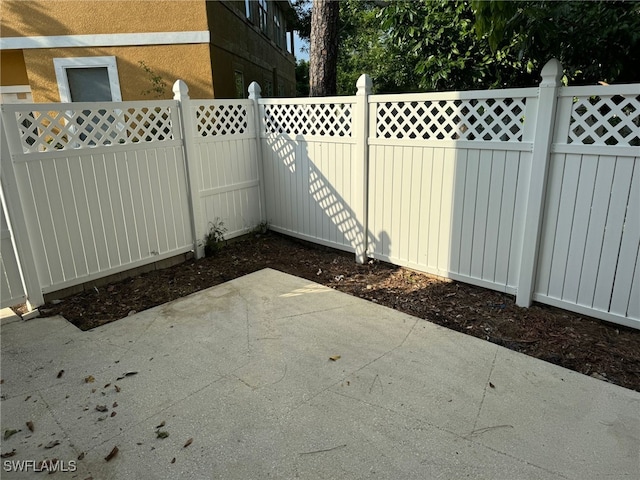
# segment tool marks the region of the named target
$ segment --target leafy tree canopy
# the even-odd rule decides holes
[[[361,73],[372,75],[375,92],[387,92],[493,88],[538,85],[541,67],[552,57],[559,58],[565,70],[565,80],[572,85],[601,82],[640,82],[640,1],[522,1],[516,2],[493,0],[448,1],[444,0],[408,0],[380,1],[342,0],[340,4],[338,71],[338,94],[351,94],[355,92],[355,82]],[[297,2],[303,26],[308,24],[308,0]]]
[[[573,84],[602,82],[640,82],[640,1],[531,1],[509,2],[493,0],[472,0],[471,5],[476,17],[476,31],[479,37],[486,38],[494,54],[507,51],[531,69],[539,70],[549,58],[556,57],[563,65],[567,79]]]

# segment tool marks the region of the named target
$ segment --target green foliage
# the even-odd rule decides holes
[[[383,29],[389,32],[390,38],[396,46],[404,51],[406,68],[411,70],[416,79],[417,88],[421,90],[445,90],[452,89],[461,90],[493,88],[533,82],[527,78],[519,78],[520,62],[506,50],[493,54],[486,39],[478,37],[475,33],[475,18],[469,4],[461,1],[453,2],[445,0],[423,1],[413,1],[404,0],[391,3],[379,13]]]
[[[294,18],[288,19],[288,21],[298,33],[299,37],[304,40],[309,41],[311,28],[311,10],[312,4],[311,0],[295,0],[292,4],[294,11]]]
[[[304,60],[299,60],[296,65],[295,71],[296,83],[296,97],[308,97],[310,89],[309,84],[309,62]]]
[[[165,92],[167,85],[162,76],[158,74],[152,69],[143,61],[139,61],[138,63],[145,73],[150,84],[150,88],[141,92],[141,94],[145,96],[153,94],[154,98],[162,98],[165,96]]]
[[[532,1],[512,2],[472,0],[471,4],[476,16],[476,31],[478,36],[487,38],[493,52],[509,51],[531,70],[539,70],[549,58],[556,57],[563,65],[566,77],[573,84],[592,84],[599,81],[612,82],[636,82],[640,80],[640,2],[622,1]]]
[[[258,224],[252,229],[251,233],[252,233],[257,236],[261,235],[266,234],[269,229],[269,222],[267,221],[263,221]]]
[[[372,77],[374,92],[394,92],[406,89],[416,89],[416,78],[412,71],[405,67],[406,61],[404,49],[392,42],[388,32],[383,28],[380,16],[382,9],[380,2],[373,1],[343,0],[340,5],[339,47],[337,89],[338,94],[354,94],[356,90],[356,82],[361,74],[366,73]]]
[[[213,222],[209,222],[209,232],[205,235],[204,244],[204,248],[205,256],[207,257],[215,255],[223,246],[225,241],[224,234],[228,231],[222,220],[218,218]]]
[[[640,82],[640,2],[606,1],[533,1],[509,2],[494,0],[451,1],[445,0],[397,0],[392,2],[343,0],[340,12],[340,48],[338,62],[338,94],[354,94],[356,79],[363,73],[371,74],[375,92],[386,92],[481,89],[538,85],[541,67],[552,57],[558,58],[564,66],[566,79],[572,84],[592,84],[598,81],[614,82]]]

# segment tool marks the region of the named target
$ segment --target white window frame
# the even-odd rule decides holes
[[[112,99],[115,102],[121,102],[122,100],[116,60],[116,56],[104,56],[100,57],[85,57],[55,58],[53,59],[55,71],[61,102],[66,103],[71,103],[71,94],[66,70],[72,68],[93,68],[106,67],[107,69]]]

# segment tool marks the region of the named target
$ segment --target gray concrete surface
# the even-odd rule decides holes
[[[638,479],[640,456],[640,394],[505,349],[283,273],[266,269],[84,333],[60,317],[40,318],[26,322],[2,319],[2,430],[21,430],[2,442],[2,454],[15,449],[15,456],[3,459],[2,478],[31,478],[37,474],[8,472],[22,461],[58,458],[70,472],[57,472],[54,478],[147,479],[379,478],[384,479]],[[104,460],[115,445],[120,451],[111,461]],[[157,427],[163,423],[167,438],[157,438]],[[107,406],[108,412],[95,411],[97,404]],[[57,440],[60,444],[46,450],[46,445]],[[26,422],[33,422],[34,432],[28,430]]]

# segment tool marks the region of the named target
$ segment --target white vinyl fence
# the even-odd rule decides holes
[[[271,229],[314,242],[349,251],[355,251],[358,244],[362,243],[364,231],[362,223],[363,208],[355,197],[354,180],[363,178],[362,164],[357,164],[354,153],[355,145],[353,123],[354,100],[335,97],[315,99],[266,99],[260,101],[262,150],[265,180],[266,214]]]
[[[625,318],[637,327],[640,316],[640,162],[640,89],[638,85],[620,85],[603,89],[596,87],[570,87],[561,89],[551,154],[539,259],[533,298],[538,301],[614,321]]]
[[[539,88],[372,96],[370,78],[361,76],[356,96],[303,99],[262,99],[257,84],[252,84],[248,100],[190,100],[185,83],[176,81],[174,101],[97,104],[4,105],[1,109],[11,155],[2,153],[3,186],[12,228],[2,243],[2,305],[26,298],[37,305],[45,293],[190,250],[201,256],[204,237],[211,227],[223,224],[230,239],[266,222],[275,231],[355,253],[359,263],[370,257],[516,295],[517,304],[527,306],[534,300],[640,329],[640,171],[640,85],[560,87],[560,64],[553,59],[545,68]],[[20,262],[5,258],[14,251]]]
[[[189,251],[192,245],[187,199],[187,188],[181,138],[173,133],[179,122],[176,101],[165,101],[152,104],[138,102],[116,103],[98,107],[94,104],[74,104],[72,110],[65,104],[7,105],[3,109],[12,163],[30,243],[42,292],[47,293]]]
[[[376,95],[370,97],[371,110],[369,133],[369,206],[370,252],[373,257],[431,273],[511,293],[517,292],[524,223],[523,215],[532,154],[532,129],[529,119],[535,120],[536,88],[498,91],[437,93],[412,95]]]
[[[191,165],[196,182],[193,189],[199,193],[194,208],[199,229],[196,233],[196,238],[202,239],[212,226],[223,225],[226,230],[225,238],[232,238],[243,234],[262,222],[262,203],[260,189],[259,160],[257,151],[254,106],[251,100],[218,100],[214,101],[194,100],[189,103],[190,122],[184,122],[189,128],[193,152]]]
[[[14,305],[26,302],[26,293],[23,287],[20,271],[15,253],[10,231],[6,216],[3,208],[0,213],[0,297],[4,305]]]

